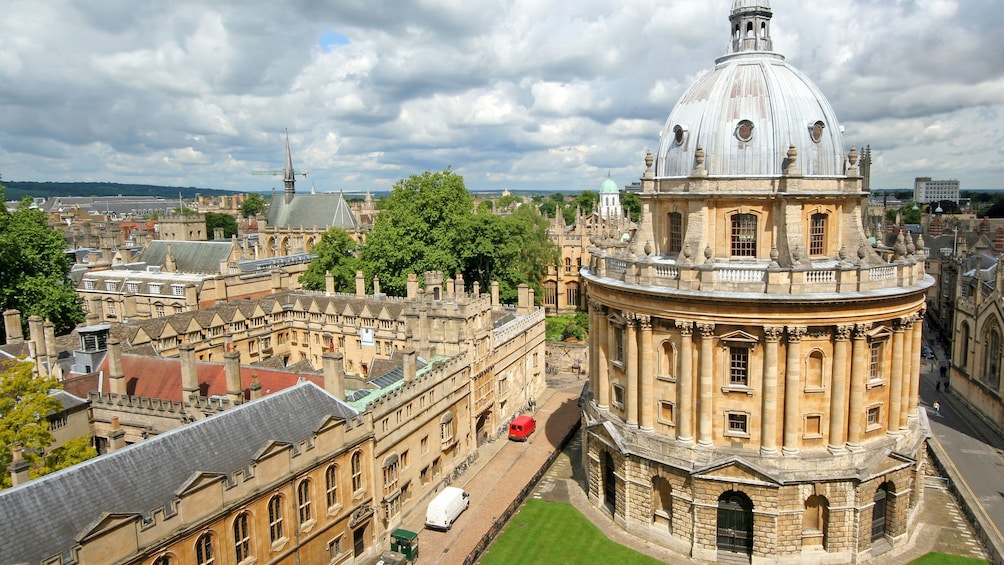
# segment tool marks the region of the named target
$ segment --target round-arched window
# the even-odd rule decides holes
[[[754,126],[752,122],[748,120],[743,120],[738,123],[736,130],[736,137],[743,142],[747,142],[752,139]]]

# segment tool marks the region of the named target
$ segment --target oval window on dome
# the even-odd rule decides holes
[[[754,124],[748,120],[743,120],[738,123],[736,130],[736,137],[743,142],[747,142],[751,140],[753,135]]]
[[[674,138],[674,142],[678,145],[682,145],[685,139],[686,129],[682,126],[678,124],[673,128]]]
[[[810,136],[813,142],[819,143],[821,141],[823,134],[823,130],[825,126],[824,122],[820,121],[815,122],[810,124],[809,128],[810,130]]]

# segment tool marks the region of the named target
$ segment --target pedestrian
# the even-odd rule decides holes
[[[949,391],[949,381],[947,378],[944,383],[944,391],[947,392]]]
[[[935,411],[935,415],[940,416],[940,408],[941,406],[939,401],[935,400],[933,404],[933,407]]]
[[[941,382],[940,380],[936,382],[936,391],[940,392],[941,388]]]
[[[943,364],[942,364],[940,368],[940,375],[941,379],[945,379],[947,374],[947,366]]]

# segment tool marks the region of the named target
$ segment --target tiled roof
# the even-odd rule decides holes
[[[294,444],[309,439],[326,417],[352,419],[358,412],[311,383],[304,383],[286,390],[57,472],[0,492],[0,563],[24,563],[35,565],[62,551],[68,561],[67,550],[106,513],[150,515],[152,510],[170,503],[177,497],[173,494],[197,473],[231,474],[252,464],[257,452],[273,441]]]
[[[165,267],[168,246],[172,247],[171,252],[174,258],[177,271],[189,273],[219,273],[221,261],[229,261],[234,251],[234,243],[230,241],[181,241],[153,240],[140,257],[139,261],[156,266]]]
[[[307,194],[296,193],[288,204],[283,196],[278,196],[272,199],[270,206],[267,225],[271,228],[322,228],[337,227],[349,230],[355,229],[359,223],[341,193]]]

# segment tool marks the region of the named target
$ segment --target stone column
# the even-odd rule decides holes
[[[639,399],[638,348],[638,334],[637,330],[638,320],[634,313],[625,313],[626,323],[625,334],[626,348],[625,353],[626,357],[625,361],[627,377],[626,404],[627,426],[638,427]]]
[[[610,387],[609,376],[609,358],[608,353],[610,350],[612,334],[609,330],[609,322],[607,318],[604,314],[602,306],[596,305],[598,322],[597,327],[598,331],[596,352],[597,360],[597,404],[600,409],[609,410]]]
[[[771,456],[778,456],[777,441],[777,426],[778,362],[779,342],[784,328],[769,326],[764,328],[765,340],[765,348],[763,374],[763,391],[761,421],[761,445],[760,450],[762,455]]]
[[[895,321],[893,325],[892,356],[891,370],[889,376],[889,407],[887,433],[891,435],[899,435],[900,416],[903,397],[902,391],[904,382],[909,383],[909,364],[904,372],[904,341],[905,319]]]
[[[869,373],[869,346],[866,333],[869,328],[868,324],[857,324],[854,331],[852,350],[852,360],[850,394],[848,409],[848,428],[847,447],[853,451],[860,451],[865,419],[864,408],[864,400],[865,386]]]
[[[654,431],[654,400],[655,376],[656,370],[654,366],[652,335],[652,322],[650,316],[639,316],[640,329],[640,356],[639,360],[640,392],[639,400],[640,406],[640,429],[648,431]]]
[[[784,425],[782,453],[786,455],[799,455],[801,421],[800,402],[802,387],[800,371],[801,359],[801,340],[806,331],[806,327],[787,327],[788,338],[785,373],[784,410]]]
[[[698,445],[704,447],[713,447],[713,345],[715,325],[708,323],[698,324],[698,328],[701,333],[701,345],[699,363],[700,368],[699,397],[698,435]]]
[[[692,366],[693,354],[693,322],[687,321],[677,321],[676,325],[679,330],[681,342],[679,361],[679,371],[677,379],[677,390],[676,403],[678,424],[677,429],[677,440],[689,444],[693,443],[693,417],[694,413],[693,396],[693,370]]]
[[[845,452],[847,399],[847,369],[846,360],[848,343],[853,326],[837,326],[834,337],[834,350],[830,404],[828,450],[834,454]]]
[[[922,346],[922,323],[923,317],[922,312],[908,322],[908,329],[912,329],[912,348],[908,353],[908,358],[911,362],[910,379],[910,385],[909,389],[910,393],[908,404],[909,408],[908,414],[909,418],[914,419],[918,418],[918,405],[920,382],[920,376],[921,362],[920,353]]]
[[[599,321],[598,309],[590,299],[587,305],[589,320],[588,320],[590,331],[588,359],[588,377],[591,391],[594,402],[598,401],[598,391],[599,387],[598,370],[598,351],[600,347],[600,343],[598,339],[600,322]]]

